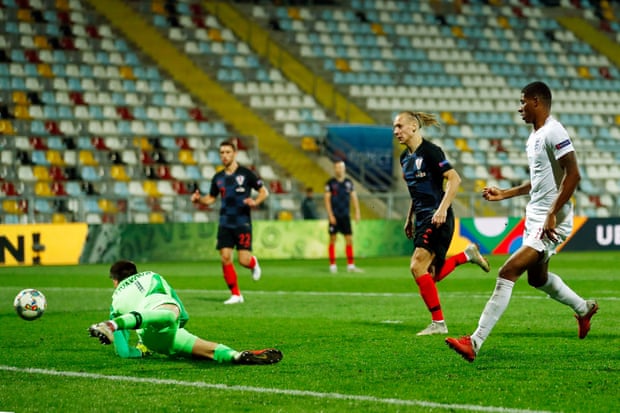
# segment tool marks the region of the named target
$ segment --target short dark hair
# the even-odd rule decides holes
[[[225,141],[220,142],[219,147],[220,148],[224,146],[231,146],[234,152],[237,152],[237,147],[233,141],[231,140],[223,140]]]
[[[539,99],[548,107],[551,107],[552,99],[552,94],[550,88],[543,82],[539,81],[535,81],[527,85],[522,89],[522,93],[524,97],[529,98],[537,97]]]
[[[133,275],[138,273],[136,265],[132,261],[126,260],[119,260],[112,265],[110,269],[110,278],[117,281],[122,281],[127,278]]]

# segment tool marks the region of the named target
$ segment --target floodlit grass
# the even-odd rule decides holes
[[[148,359],[123,360],[86,334],[88,325],[106,319],[112,286],[107,276],[108,265],[0,268],[0,407],[0,411],[31,412],[118,412],[137,411],[160,412],[440,412],[444,411],[501,412],[547,411],[558,412],[620,412],[620,273],[616,253],[561,253],[552,259],[551,270],[561,275],[580,295],[599,299],[600,311],[594,318],[592,331],[585,340],[579,340],[572,311],[528,286],[525,278],[518,282],[510,305],[474,363],[466,362],[444,344],[444,337],[416,337],[416,333],[431,320],[408,272],[408,257],[357,260],[364,274],[330,274],[324,261],[262,261],[263,279],[254,284],[247,270],[240,269],[240,284],[247,303],[236,306],[221,305],[228,296],[217,262],[139,264],[140,269],[151,269],[165,275],[181,295],[190,315],[188,330],[207,339],[224,343],[236,349],[278,347],[284,352],[283,362],[272,366],[235,366],[154,356]],[[496,271],[506,257],[491,257],[492,273],[487,275],[471,264],[462,266],[438,285],[451,336],[471,333],[495,283]],[[31,323],[18,318],[10,305],[18,290],[28,287],[43,290],[49,302],[47,314]]]

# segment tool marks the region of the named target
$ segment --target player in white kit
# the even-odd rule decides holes
[[[533,130],[528,139],[526,149],[530,173],[530,180],[520,185],[507,189],[488,187],[483,189],[483,197],[489,201],[498,201],[522,195],[530,195],[530,200],[526,208],[525,228],[522,246],[512,254],[500,269],[494,292],[488,301],[479,320],[478,326],[472,335],[458,338],[447,338],[446,343],[466,360],[473,362],[482,345],[507,307],[515,283],[523,273],[527,272],[529,285],[546,293],[552,298],[572,308],[578,323],[578,335],[582,340],[589,333],[591,317],[599,310],[595,300],[586,300],[578,295],[557,275],[548,271],[549,258],[556,253],[557,247],[568,238],[572,230],[573,210],[570,200],[580,180],[580,175],[574,148],[566,130],[551,114],[552,91],[543,82],[533,82],[523,88],[520,103],[519,112],[525,122],[533,125]]]

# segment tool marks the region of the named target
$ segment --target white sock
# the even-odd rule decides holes
[[[473,348],[477,352],[487,338],[507,307],[510,300],[513,288],[515,283],[506,279],[498,278],[492,295],[486,304],[479,320],[478,326],[471,337]]]
[[[571,307],[578,314],[584,314],[587,310],[586,300],[577,295],[571,288],[567,286],[559,276],[550,272],[548,274],[548,280],[546,284],[537,288],[540,290],[548,294],[552,298],[557,301]]]

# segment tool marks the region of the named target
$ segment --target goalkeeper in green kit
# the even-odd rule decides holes
[[[110,310],[110,320],[104,321],[89,327],[90,336],[98,338],[101,343],[108,345],[113,343],[117,354],[123,358],[135,358],[142,357],[152,352],[172,356],[186,356],[198,359],[203,359],[240,364],[271,364],[279,362],[282,358],[281,351],[271,348],[260,350],[235,351],[227,346],[202,339],[188,332],[184,327],[189,317],[179,297],[164,277],[151,271],[139,272],[133,262],[125,260],[119,260],[110,267],[110,277],[115,287]],[[135,330],[139,337],[138,345],[134,347],[129,345],[130,330]]]

